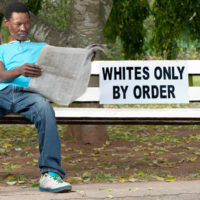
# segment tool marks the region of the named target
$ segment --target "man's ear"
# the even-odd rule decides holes
[[[7,20],[4,16],[3,21],[4,24],[7,28],[9,24],[9,20]]]

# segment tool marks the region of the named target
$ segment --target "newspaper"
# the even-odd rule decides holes
[[[31,78],[29,85],[27,89],[30,91],[36,92],[40,94],[49,100],[57,104],[62,105],[68,105],[83,94],[87,89],[90,77],[91,69],[91,60],[94,54],[98,50],[104,51],[104,46],[95,44],[89,46],[85,48],[75,48],[57,47],[49,45],[44,46],[38,59],[36,64],[42,67],[43,71],[42,76],[35,78]]]

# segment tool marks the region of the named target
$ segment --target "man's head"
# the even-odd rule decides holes
[[[6,6],[5,11],[4,23],[8,28],[10,32],[11,36],[11,41],[16,40],[21,41],[25,41],[27,38],[29,31],[31,27],[30,22],[30,16],[29,11],[25,4],[24,4],[20,2],[13,2],[15,3],[11,3]]]

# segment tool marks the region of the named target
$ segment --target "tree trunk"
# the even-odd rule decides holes
[[[103,38],[103,31],[104,25],[108,17],[112,7],[112,1],[107,0],[107,2],[105,5],[105,0],[72,0],[71,3],[71,13],[69,25],[70,38],[70,42],[71,46],[76,47],[84,47],[92,43],[103,43],[104,39]]]
[[[44,19],[41,18],[32,14],[31,15],[31,21],[32,25],[31,27],[30,36],[35,40],[39,42],[44,42],[44,41],[50,45],[59,46],[69,46],[69,41],[68,43],[69,37],[69,33],[66,31],[57,29],[57,28],[45,22]]]
[[[69,25],[69,44],[74,47],[85,47],[90,44],[97,43],[101,44],[104,42],[103,31],[104,25],[110,13],[112,6],[112,0],[71,0],[71,13]],[[67,131],[65,135],[74,137],[76,140],[81,142],[85,144],[89,144],[100,145],[105,142],[109,138],[106,131],[106,127],[103,125],[69,125]],[[94,107],[99,107],[99,104],[93,104]],[[99,59],[102,55],[97,55]]]

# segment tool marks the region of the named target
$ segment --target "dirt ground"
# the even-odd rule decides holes
[[[64,134],[65,127],[59,127],[62,147],[62,166],[66,173],[66,180],[73,183],[104,182],[114,182],[141,181],[153,180],[164,181],[190,180],[200,178],[200,126],[109,126],[108,131],[110,139],[100,146],[91,145],[91,144],[84,145],[72,138],[66,138]],[[1,126],[0,139],[0,184],[36,184],[40,176],[40,172],[37,166],[37,160],[39,156],[37,140],[37,132],[33,126]]]

